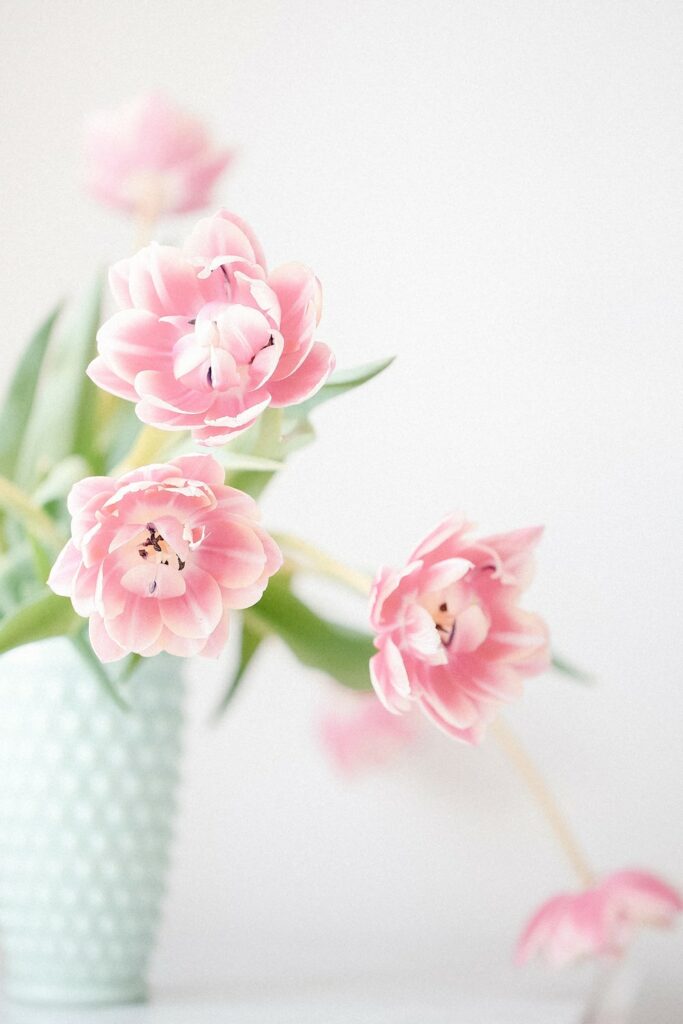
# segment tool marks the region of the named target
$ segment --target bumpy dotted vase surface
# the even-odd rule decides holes
[[[0,939],[3,955],[4,988],[8,996],[30,1002],[69,1003],[121,1003],[146,997],[145,973],[156,933],[168,861],[179,769],[182,709],[181,660],[164,655],[143,662],[122,690],[132,710],[122,711],[100,685],[70,641],[60,638],[18,648],[0,658]]]

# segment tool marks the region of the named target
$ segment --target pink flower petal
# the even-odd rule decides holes
[[[225,469],[217,459],[208,454],[193,454],[181,456],[171,459],[171,464],[178,468],[180,476],[192,480],[198,480],[202,481],[212,488],[221,488],[225,482]]]
[[[370,661],[370,673],[372,684],[378,697],[387,710],[393,713],[409,709],[410,703],[411,687],[404,661],[398,648],[391,639],[386,639],[381,649]]]
[[[193,565],[188,566],[185,570],[186,593],[182,596],[159,602],[164,624],[175,634],[185,637],[208,637],[217,626],[223,613],[223,605],[221,589],[215,579],[207,572]]]
[[[128,599],[124,611],[114,618],[105,620],[107,631],[112,639],[126,650],[138,652],[147,647],[155,641],[161,631],[162,623],[161,615],[159,610],[161,602],[151,596],[141,597],[131,594]]]
[[[312,347],[309,353],[298,369],[286,378],[276,381],[272,379],[268,382],[268,387],[271,397],[271,404],[275,407],[281,407],[301,402],[315,394],[324,384],[334,368],[335,362],[334,353],[325,345],[317,341]]]
[[[70,596],[72,591],[76,576],[81,566],[81,554],[71,539],[61,551],[50,572],[47,582],[48,586],[57,594],[63,596]]]
[[[101,662],[108,663],[120,660],[129,652],[115,642],[108,633],[103,620],[99,614],[92,614],[89,623],[89,637],[93,650]]]
[[[242,218],[222,208],[211,217],[200,220],[184,243],[184,250],[188,255],[204,257],[209,260],[221,256],[238,256],[265,269],[265,258],[262,249],[251,228]]]

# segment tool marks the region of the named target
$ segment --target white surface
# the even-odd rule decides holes
[[[488,530],[542,521],[549,527],[530,604],[548,616],[557,646],[599,674],[599,686],[590,692],[550,678],[532,683],[512,718],[540,758],[597,866],[606,870],[632,864],[653,868],[681,883],[680,507],[682,202],[683,8],[675,2],[368,2],[167,2],[63,3],[5,0],[0,68],[2,211],[2,356],[9,367],[26,332],[60,295],[89,275],[94,260],[117,258],[130,247],[130,226],[83,200],[78,191],[80,123],[87,111],[159,85],[209,118],[219,136],[241,147],[241,159],[220,198],[252,220],[273,263],[296,257],[313,265],[326,288],[322,336],[334,346],[342,366],[396,352],[396,366],[365,392],[320,412],[318,444],[295,461],[272,490],[264,509],[269,524],[297,529],[330,550],[368,566],[400,559],[440,514],[461,505]],[[467,750],[435,736],[390,770],[349,784],[337,779],[310,736],[314,703],[324,691],[280,650],[266,652],[230,718],[216,730],[203,727],[219,685],[202,670],[195,675],[183,816],[169,908],[156,974],[159,985],[350,971],[440,968],[448,978],[478,936],[494,973],[504,970],[514,935],[534,905],[571,881],[561,859],[495,749]],[[683,1003],[680,935],[644,937],[638,957],[649,968],[643,1021],[673,1021]]]
[[[1,1006],[3,1024],[579,1024],[581,1008],[576,1000],[478,999],[454,990],[443,989],[426,993],[390,990],[375,986],[365,990],[353,992],[323,986],[314,991],[265,995],[259,994],[228,993],[222,997],[165,998],[149,1006],[88,1010],[33,1010],[21,1007]]]

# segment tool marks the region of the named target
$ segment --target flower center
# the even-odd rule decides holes
[[[186,564],[157,531],[155,525],[151,522],[146,524],[147,536],[138,548],[139,557],[144,561],[153,565],[169,567],[177,562],[177,569],[180,573],[184,569]],[[155,594],[158,584],[156,572],[148,585],[148,594]]]
[[[457,618],[455,612],[449,608],[448,602],[444,600],[439,603],[436,611],[432,613],[436,629],[443,645],[449,647],[455,636],[457,624]]]

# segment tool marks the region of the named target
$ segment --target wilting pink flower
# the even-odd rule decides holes
[[[389,714],[374,694],[344,695],[346,699],[331,703],[319,720],[318,727],[320,738],[328,754],[340,770],[348,773],[384,763],[414,740],[417,734],[414,719]]]
[[[155,217],[165,213],[180,213],[200,209],[209,204],[212,186],[231,161],[232,155],[228,150],[217,150],[212,144],[202,123],[157,93],[138,97],[116,109],[99,112],[91,116],[86,126],[87,187],[91,194],[102,203],[130,212]]]
[[[181,249],[153,244],[112,267],[109,284],[121,309],[98,332],[98,355],[87,371],[97,386],[137,403],[136,411],[142,421],[169,430],[191,429],[195,439],[207,445],[220,444],[252,424],[267,406],[281,407],[301,402],[323,385],[335,362],[327,346],[313,339],[321,310],[321,288],[312,271],[298,263],[288,263],[267,274],[263,253],[250,227],[234,214],[223,211],[199,222]]]
[[[375,644],[379,651],[370,661],[372,682],[380,699],[391,712],[405,711],[415,703],[444,731],[468,743],[479,743],[499,704],[520,696],[523,679],[546,668],[549,660],[548,633],[541,618],[519,608],[520,594],[532,578],[532,551],[542,532],[538,527],[477,539],[471,535],[468,523],[453,515],[442,522],[415,550],[403,569],[380,568],[371,594],[371,622],[377,633]]]
[[[67,504],[72,517],[71,538],[57,559],[47,582],[56,593],[70,597],[77,614],[90,618],[90,639],[97,656],[104,662],[115,661],[132,651],[147,657],[165,651],[178,656],[218,656],[227,641],[229,610],[246,608],[259,600],[270,576],[279,569],[282,560],[278,547],[258,522],[258,508],[250,496],[224,485],[224,470],[211,455],[188,455],[126,473],[118,479],[103,476],[86,478],[72,487]]]
[[[521,965],[538,954],[553,966],[562,966],[580,958],[592,956],[618,956],[624,951],[637,928],[644,926],[667,927],[672,925],[677,914],[683,910],[683,900],[676,890],[651,873],[634,870],[622,870],[607,876],[594,886],[579,892],[561,894],[544,903],[527,924],[518,943],[516,961]]]

